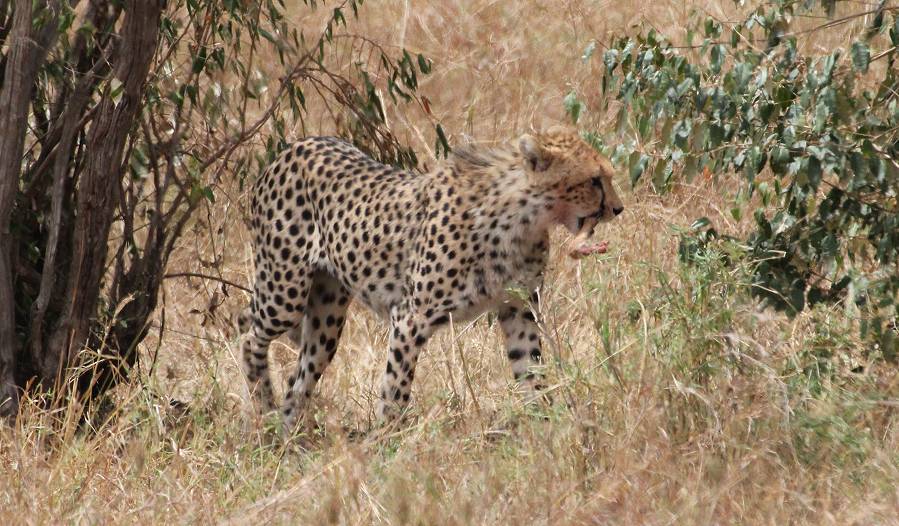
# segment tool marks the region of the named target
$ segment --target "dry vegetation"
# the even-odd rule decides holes
[[[0,430],[0,522],[6,524],[71,522],[441,524],[899,524],[899,435],[895,415],[899,401],[899,379],[894,368],[868,363],[842,308],[819,309],[792,320],[762,309],[747,296],[744,272],[710,264],[686,269],[677,262],[677,227],[705,214],[738,233],[721,182],[705,179],[660,198],[642,190],[624,192],[627,212],[599,234],[612,242],[609,255],[578,262],[555,255],[542,300],[554,406],[525,408],[515,396],[497,330],[486,317],[435,336],[421,362],[414,394],[417,413],[409,426],[391,433],[371,433],[375,386],[383,366],[386,329],[367,312],[355,307],[336,360],[323,379],[316,403],[318,430],[287,444],[276,438],[275,424],[253,416],[240,372],[236,336],[226,320],[247,300],[242,292],[209,281],[174,279],[166,285],[163,339],[147,338],[140,384],[120,391],[121,407],[97,418],[93,433],[26,405],[17,427]],[[644,20],[670,35],[679,35],[691,9],[679,2],[641,3],[529,0],[520,2],[391,0],[364,5],[364,18],[350,30],[432,57],[436,71],[422,86],[432,111],[456,140],[497,141],[563,119],[562,97],[572,88],[588,99],[598,87],[579,57],[585,45]],[[174,270],[203,271],[203,262],[223,254],[224,277],[246,285],[250,268],[249,241],[240,218],[245,196],[234,189],[211,209],[182,248]],[[434,133],[421,109],[390,114],[392,126],[427,158]],[[283,342],[273,345],[274,377],[285,379],[297,354]],[[603,116],[587,114],[586,127],[601,127]],[[297,24],[306,9],[297,1]],[[821,37],[839,41],[844,32]]]

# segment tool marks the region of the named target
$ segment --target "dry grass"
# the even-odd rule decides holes
[[[338,356],[324,377],[316,401],[317,431],[286,444],[276,438],[275,422],[260,420],[251,413],[234,335],[224,320],[247,300],[240,292],[222,297],[217,284],[195,280],[167,284],[164,340],[147,339],[145,366],[159,350],[153,374],[141,370],[141,386],[121,390],[119,408],[96,418],[95,432],[78,431],[72,421],[27,406],[16,427],[0,430],[0,523],[138,523],[561,524],[899,524],[899,433],[894,416],[899,405],[899,377],[894,369],[868,363],[842,310],[817,310],[791,320],[761,309],[745,295],[745,274],[714,263],[686,269],[678,264],[676,228],[704,214],[737,233],[748,225],[732,222],[720,185],[706,179],[661,198],[644,192],[624,192],[628,213],[602,233],[614,249],[602,258],[577,262],[555,255],[543,300],[553,406],[525,408],[515,395],[496,329],[485,318],[435,336],[422,359],[414,392],[417,415],[403,430],[370,434],[375,389],[384,361],[385,328],[366,311],[354,307]],[[430,55],[437,66],[422,88],[448,132],[482,141],[498,141],[562,119],[561,99],[571,88],[588,97],[597,87],[578,57],[586,43],[644,19],[670,34],[679,34],[690,11],[680,3],[473,0],[441,3],[395,0],[363,6],[368,17],[353,30]],[[241,197],[222,199],[187,239],[175,267],[202,271],[199,261],[223,253],[225,277],[246,284],[250,246],[239,221]],[[390,117],[397,132],[424,151],[433,143],[425,115],[393,111]],[[285,379],[297,354],[282,342],[273,345],[274,377]],[[587,126],[598,126],[603,116],[588,115]],[[173,407],[162,394],[188,403]],[[209,304],[224,303],[206,320]]]

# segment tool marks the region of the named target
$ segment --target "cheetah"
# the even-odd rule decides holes
[[[522,389],[536,395],[541,388],[539,370],[541,350],[536,319],[525,301],[511,291],[513,286],[537,293],[547,261],[550,229],[559,224],[586,240],[598,222],[609,221],[624,210],[613,184],[612,164],[571,129],[555,127],[542,134],[523,135],[515,146],[492,149],[470,147],[457,150],[428,173],[419,174],[380,164],[346,141],[331,137],[309,137],[290,146],[257,178],[252,191],[250,225],[255,251],[255,286],[250,304],[239,317],[246,376],[257,405],[264,411],[275,410],[267,353],[270,342],[284,333],[299,350],[299,362],[289,381],[282,409],[285,427],[291,429],[301,417],[317,382],[335,355],[351,299],[357,299],[389,323],[389,349],[377,410],[380,421],[390,421],[402,414],[409,402],[417,359],[429,336],[449,322],[470,319],[488,310],[495,311],[504,336],[512,372]],[[576,246],[572,256],[605,251],[605,244]]]

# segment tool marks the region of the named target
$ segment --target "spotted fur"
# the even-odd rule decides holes
[[[409,402],[417,359],[428,338],[451,319],[466,320],[486,310],[496,310],[506,341],[506,352],[515,377],[529,390],[540,389],[540,377],[531,369],[541,361],[541,349],[535,317],[525,303],[506,292],[513,286],[538,289],[549,249],[549,228],[561,223],[574,233],[589,216],[608,221],[623,210],[613,185],[611,164],[572,131],[556,129],[538,136],[524,135],[516,148],[458,150],[444,163],[426,174],[411,173],[378,163],[347,142],[332,137],[308,137],[282,152],[254,184],[250,212],[255,254],[255,288],[251,304],[240,316],[239,324],[245,335],[242,345],[248,380],[257,403],[266,410],[275,408],[267,356],[270,342],[285,332],[301,353],[297,369],[290,377],[283,410],[287,427],[295,424],[336,351],[351,297],[360,301],[390,323],[389,350],[380,391],[379,415],[388,420],[400,414]]]

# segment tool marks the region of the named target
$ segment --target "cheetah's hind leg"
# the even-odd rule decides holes
[[[269,368],[268,351],[271,342],[284,333],[299,326],[302,322],[305,305],[311,281],[311,273],[292,271],[288,273],[282,269],[272,272],[269,265],[261,265],[257,271],[253,301],[249,308],[249,313],[245,310],[238,319],[239,329],[245,331],[241,345],[246,375],[251,394],[259,410],[265,413],[276,409]],[[282,280],[285,274],[292,278],[288,281]]]
[[[290,433],[303,421],[309,400],[318,381],[334,357],[346,318],[346,313],[350,300],[350,293],[339,281],[323,271],[319,271],[314,276],[303,323],[302,330],[296,329],[287,333],[300,352],[296,370],[289,379],[283,410],[285,432]]]

